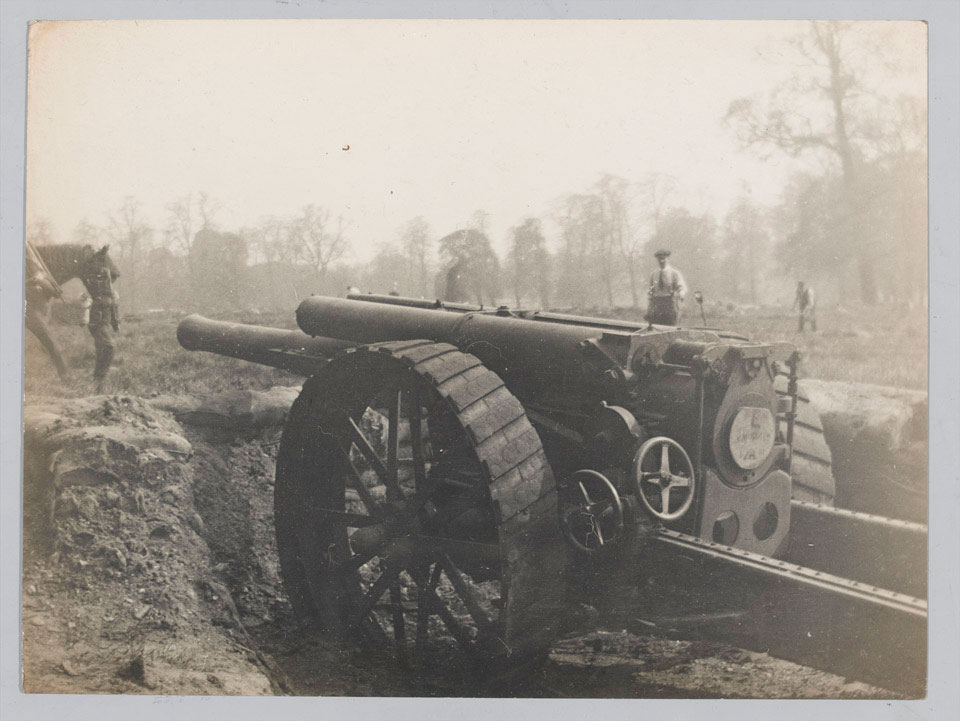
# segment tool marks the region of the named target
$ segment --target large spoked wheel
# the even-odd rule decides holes
[[[314,617],[345,640],[394,649],[402,663],[448,664],[452,659],[529,661],[546,652],[555,634],[563,592],[564,559],[557,516],[555,483],[540,443],[519,402],[479,360],[450,346],[424,340],[378,344],[348,352],[331,362],[306,383],[288,418],[277,463],[276,524],[282,575],[290,600],[299,614]]]

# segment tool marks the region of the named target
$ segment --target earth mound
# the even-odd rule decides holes
[[[877,697],[884,691],[766,656],[720,645],[647,633],[641,628],[599,630],[595,610],[587,607],[572,615],[580,621],[559,639],[546,665],[508,689],[406,677],[391,659],[379,662],[294,619],[280,582],[273,528],[274,467],[281,425],[298,388],[278,387],[263,392],[235,391],[212,398],[164,395],[141,397],[123,395],[47,400],[25,407],[23,622],[23,689],[28,692],[51,693],[379,695],[383,696],[702,697],[770,696]]]

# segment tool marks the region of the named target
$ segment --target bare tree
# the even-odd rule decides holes
[[[486,235],[489,225],[491,214],[483,209],[477,209],[473,214],[469,226],[483,234]]]
[[[428,295],[430,270],[429,257],[432,244],[429,237],[429,226],[426,220],[421,216],[417,216],[406,223],[400,231],[400,243],[403,254],[412,271],[416,275],[418,291],[421,297]]]
[[[141,256],[152,239],[153,230],[142,218],[140,214],[140,203],[131,196],[126,196],[117,212],[108,214],[108,221],[106,232],[111,241],[119,248],[121,257],[135,262]]]
[[[851,218],[866,211],[862,203],[861,179],[865,162],[882,147],[880,139],[888,133],[882,124],[877,124],[878,108],[885,107],[877,93],[867,87],[858,63],[874,62],[881,56],[874,43],[866,46],[853,24],[835,21],[814,21],[809,24],[807,32],[793,39],[796,71],[793,77],[762,98],[739,98],[729,105],[727,119],[735,128],[739,139],[744,146],[779,150],[793,156],[819,151],[839,164],[842,179],[841,200],[846,209],[844,215]],[[869,238],[861,229],[861,223],[854,222],[849,225],[862,301],[873,304],[877,299],[877,286],[873,250]]]
[[[322,289],[330,265],[343,257],[347,249],[347,244],[343,232],[343,216],[338,216],[335,223],[331,223],[329,211],[311,204],[304,207],[300,215],[292,221],[289,227],[288,234],[292,246],[296,249],[297,257],[304,260],[316,269]]]
[[[614,303],[611,273],[610,242],[609,234],[604,232],[604,212],[601,198],[596,193],[581,193],[566,195],[559,203],[553,217],[561,229],[561,245],[558,257],[558,284],[562,296],[574,306],[583,307],[603,302],[609,307]]]
[[[54,243],[52,226],[48,219],[42,217],[34,218],[28,224],[26,228],[26,239],[31,242],[34,246],[41,245],[49,245]]]
[[[550,300],[549,275],[550,258],[546,246],[546,242],[542,232],[540,220],[536,218],[528,218],[520,226],[513,229],[508,259],[515,298],[518,307],[522,304],[523,298],[533,295],[537,298],[541,308],[547,308]]]
[[[710,214],[702,214],[694,215],[684,207],[672,207],[663,214],[657,233],[647,241],[645,256],[650,257],[659,248],[664,247],[672,251],[671,260],[676,260],[676,265],[682,272],[690,290],[701,289],[712,296],[721,290],[723,281],[718,271],[720,256],[716,240],[717,233],[716,222]]]
[[[254,227],[242,229],[241,235],[247,243],[250,255],[255,262],[260,262],[269,264],[282,263],[292,264],[296,261],[297,255],[289,232],[290,224],[275,216],[263,216]]]
[[[671,175],[660,173],[651,173],[637,185],[640,197],[640,203],[648,210],[645,214],[650,234],[655,234],[658,230],[671,199],[676,192],[678,185],[677,179]]]
[[[117,260],[122,269],[121,277],[119,282],[122,295],[125,299],[125,306],[133,310],[139,309],[143,304],[138,291],[145,268],[145,258],[152,245],[153,230],[141,216],[139,202],[131,196],[126,196],[116,212],[109,214],[105,234],[111,240],[111,245],[117,249]]]
[[[617,261],[617,253],[626,267],[630,288],[633,308],[639,307],[641,297],[637,263],[643,245],[631,216],[631,192],[630,183],[625,179],[605,173],[596,185],[601,211],[601,237],[602,245],[599,249],[609,303],[613,305],[613,289],[615,281],[615,270],[620,265]]]
[[[197,195],[197,211],[201,224],[201,228],[218,229],[214,218],[221,208],[221,203],[210,197],[208,193],[204,191],[200,191]]]
[[[103,230],[89,222],[87,219],[82,219],[77,225],[74,230],[72,235],[74,242],[83,245],[89,245],[94,248],[99,243]]]
[[[196,216],[194,212],[194,202],[192,192],[167,204],[166,208],[168,215],[164,238],[172,250],[177,250],[185,255],[189,255],[196,230]]]
[[[167,215],[167,223],[164,233],[164,240],[168,247],[185,255],[189,255],[197,231],[204,229],[216,229],[215,217],[221,206],[219,202],[211,198],[207,192],[201,191],[195,195],[191,192],[172,201],[166,205]]]
[[[725,218],[722,233],[724,272],[723,277],[728,285],[727,289],[740,299],[745,299],[754,304],[758,304],[759,269],[764,260],[769,238],[763,216],[763,212],[746,197],[740,197],[731,208]]]
[[[383,293],[394,291],[404,295],[410,294],[415,281],[407,271],[409,259],[396,243],[383,243],[378,246],[376,255],[363,268],[358,279],[360,286],[373,292]]]

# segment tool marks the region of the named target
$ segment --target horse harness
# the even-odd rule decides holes
[[[49,269],[42,256],[30,241],[26,241],[26,261],[27,271],[26,276],[27,290],[54,297],[62,298],[62,289]]]

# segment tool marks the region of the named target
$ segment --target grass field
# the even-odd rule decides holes
[[[176,337],[177,324],[184,314],[164,313],[138,318],[126,318],[121,324],[115,361],[103,390],[108,393],[143,395],[154,393],[181,393],[205,395],[236,389],[264,389],[277,385],[298,385],[302,378],[276,369],[208,353],[185,351],[178,343]],[[25,395],[28,402],[34,397],[49,396],[75,397],[93,394],[92,374],[95,361],[93,341],[86,327],[51,324],[51,330],[60,344],[74,377],[67,386],[61,383],[42,347],[30,333],[25,334]],[[290,328],[296,327],[292,311],[287,318],[268,316],[229,319],[235,321]]]
[[[797,333],[797,315],[785,309],[765,307],[738,311],[720,307],[705,309],[707,325],[739,333],[759,342],[785,341],[794,344],[802,353],[801,376],[810,378],[882,385],[927,390],[928,328],[926,309],[918,308],[910,311],[891,305],[869,307],[856,305],[843,308],[825,307],[818,309],[818,332]],[[688,303],[683,321],[692,325],[701,325],[700,309],[693,303]],[[618,317],[640,319],[641,312],[624,309],[613,314]]]
[[[909,312],[889,307],[822,308],[819,313],[817,333],[797,333],[795,315],[785,310],[766,308],[739,311],[717,307],[706,311],[708,325],[737,332],[759,341],[786,341],[796,344],[803,354],[802,376],[806,377],[922,389],[927,388],[928,326],[924,309]],[[176,327],[182,315],[167,313],[127,319],[122,323],[116,359],[104,392],[130,394],[171,393],[211,394],[233,389],[263,389],[275,385],[296,385],[303,379],[285,372],[207,353],[184,351],[176,341]],[[84,327],[53,324],[52,329],[75,376],[69,385],[60,384],[52,365],[35,338],[27,333],[25,353],[25,394],[28,401],[45,396],[83,396],[95,392],[91,378],[95,358],[92,339]],[[295,327],[293,309],[284,314],[229,318],[234,321],[289,328]],[[609,312],[591,309],[581,313],[639,320],[641,312],[631,309],[615,309]],[[687,310],[687,322],[699,321],[699,310],[695,305]]]

